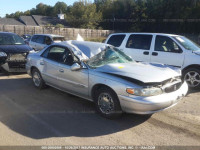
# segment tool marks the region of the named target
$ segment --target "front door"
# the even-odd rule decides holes
[[[151,62],[153,62],[165,64],[174,66],[179,67],[181,67],[183,65],[184,59],[184,52],[182,50],[175,41],[171,38],[170,37],[161,35],[157,35],[155,39],[155,42],[154,51],[152,51],[151,56]]]
[[[40,50],[39,51],[43,49],[47,46],[45,43],[45,36],[40,35],[37,39],[36,42],[36,50]]]
[[[70,50],[66,48],[65,51],[65,55],[63,58],[63,62],[60,63],[59,68],[59,74],[58,78],[61,88],[62,88],[70,92],[71,93],[84,97],[88,98],[88,70],[87,68],[78,70],[79,71],[73,71],[71,70],[71,66],[76,62],[78,62],[78,59],[74,56],[73,55]]]

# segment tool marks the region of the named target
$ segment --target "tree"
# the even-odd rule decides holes
[[[67,9],[67,4],[63,2],[57,2],[53,8],[53,12],[55,16],[56,15],[60,13],[60,12],[65,13],[66,13]]]
[[[44,16],[48,15],[47,12],[47,10],[49,6],[42,3],[40,3],[36,6],[36,10],[35,10],[37,15],[44,15]]]
[[[60,24],[56,24],[56,26],[54,27],[59,28],[64,28],[64,25]]]
[[[42,3],[40,3],[34,8],[30,10],[23,12],[18,11],[14,13],[6,14],[7,18],[17,18],[21,15],[37,15],[56,16],[61,11],[65,14],[67,21],[71,27],[84,28],[91,28],[112,29],[129,32],[139,31],[144,32],[155,32],[180,33],[200,33],[200,20],[200,0],[94,0],[94,3],[89,2],[89,0],[77,0],[73,5],[67,6],[67,4],[63,2],[57,2],[53,7]],[[151,19],[156,20],[152,22],[147,21]],[[188,21],[188,19],[195,19],[197,20]],[[175,20],[180,19],[180,22]],[[169,20],[173,20],[174,18],[174,22]],[[183,20],[181,23],[181,18]]]
[[[18,19],[22,14],[23,16],[23,12],[17,11],[17,12],[9,14],[6,14],[6,18],[13,18]]]
[[[92,3],[85,1],[81,1],[79,2],[75,2],[71,8],[70,6],[69,13],[66,15],[67,19],[67,20],[71,26],[75,27],[88,28],[97,28],[99,24],[99,22],[102,18],[102,16],[101,12],[97,12],[96,9],[96,5]]]

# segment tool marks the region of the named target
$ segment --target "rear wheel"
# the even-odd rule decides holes
[[[106,87],[98,89],[95,93],[95,103],[98,114],[99,113],[104,117],[111,119],[119,118],[122,114],[122,112],[120,104],[117,96],[115,92],[112,90]]]
[[[44,80],[43,80],[41,75],[38,69],[33,69],[32,72],[32,79],[35,86],[36,87],[39,89],[43,89],[45,87],[45,83]]]
[[[200,89],[200,70],[196,68],[190,68],[186,70],[183,72],[183,79],[187,82],[188,86],[192,89]]]

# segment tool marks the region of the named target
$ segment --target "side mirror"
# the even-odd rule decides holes
[[[72,72],[73,71],[76,71],[81,69],[81,67],[78,63],[74,63],[71,67]]]

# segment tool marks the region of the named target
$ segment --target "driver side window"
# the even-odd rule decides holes
[[[71,66],[74,62],[73,56],[71,52],[67,48],[56,46],[55,46],[48,48],[42,55],[42,57],[44,57],[53,61],[64,64]]]
[[[181,48],[177,45],[175,41],[174,42],[171,38],[164,36],[158,36],[160,35],[156,36],[155,47],[155,51],[167,52],[178,53],[182,53],[182,52]]]

